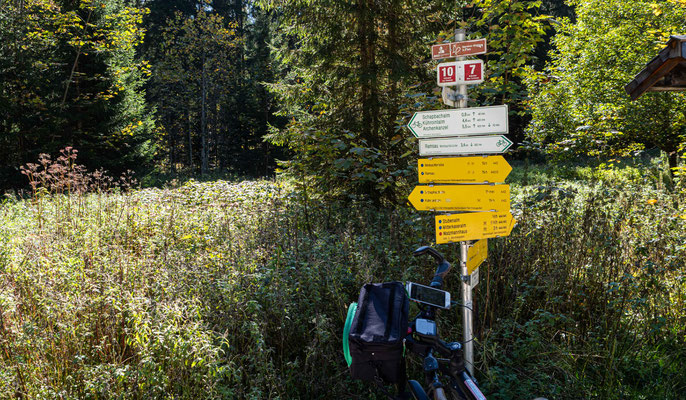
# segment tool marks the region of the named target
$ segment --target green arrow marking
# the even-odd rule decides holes
[[[415,113],[408,124],[408,127],[413,135],[418,138],[419,137],[413,128],[414,125],[415,127],[414,121],[417,116],[417,113]],[[421,127],[421,123],[419,122],[416,123],[419,124],[415,126],[419,127],[417,128]]]
[[[506,137],[505,136],[501,136],[501,139],[496,143],[496,147],[502,147],[502,150],[503,152],[507,150],[513,143]]]

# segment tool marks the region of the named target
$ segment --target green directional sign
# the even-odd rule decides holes
[[[509,149],[513,144],[508,138],[503,135],[491,135],[487,136],[477,136],[459,137],[441,138],[419,139],[419,154],[424,157],[433,156],[462,155],[465,154],[497,154],[502,153]]]
[[[506,104],[501,106],[478,107],[430,111],[423,111],[415,113],[407,126],[416,137],[423,138],[449,137],[475,135],[503,134],[508,133],[508,108]]]

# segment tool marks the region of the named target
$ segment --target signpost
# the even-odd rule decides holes
[[[480,266],[482,262],[486,260],[488,253],[487,239],[483,239],[476,242],[469,247],[468,252],[467,266],[468,274],[472,274]]]
[[[483,239],[474,243],[468,247],[468,252],[466,264],[467,271],[470,277],[469,284],[472,289],[479,283],[479,266],[486,260],[488,253],[487,239]]]
[[[432,57],[434,60],[439,59],[484,54],[487,52],[487,44],[485,38],[459,42],[445,43],[432,46]]]
[[[437,67],[437,82],[438,86],[450,86],[468,84],[476,84],[484,82],[483,72],[484,70],[482,60],[470,60],[468,61],[459,61],[439,64]]]
[[[415,187],[408,198],[412,205],[420,211],[505,211],[510,209],[510,190],[509,185],[421,185]]]
[[[512,169],[502,156],[497,156],[479,157],[474,157],[439,158],[431,159],[418,159],[418,177],[419,183],[492,183],[503,182]]]
[[[509,132],[508,121],[508,108],[506,104],[501,106],[477,107],[462,109],[427,111],[416,112],[408,124],[409,129],[416,137],[421,138],[452,137],[459,136],[493,134],[504,134]]]
[[[492,135],[488,136],[478,136],[439,138],[419,139],[419,156],[463,155],[461,154],[499,154],[504,152],[511,147],[512,143],[508,138],[502,135]]]
[[[491,212],[465,213],[449,215],[439,215],[435,217],[435,221],[436,243],[440,244],[499,237],[508,236],[513,228],[515,221],[509,211]]]
[[[510,194],[509,185],[492,185],[497,182],[503,182],[512,170],[501,155],[485,156],[427,158],[418,159],[418,183],[436,183],[449,185],[418,185],[407,198],[418,211],[458,211],[463,213],[435,216],[436,244],[460,242],[460,260],[461,289],[465,367],[473,374],[473,306],[472,290],[479,282],[479,266],[487,257],[487,238],[506,236],[512,229],[514,221],[510,212]],[[442,87],[442,99],[444,103],[457,109],[416,112],[407,125],[413,135],[419,139],[419,153],[423,157],[498,154],[503,153],[513,145],[503,134],[509,133],[507,105],[467,108],[468,98],[467,85],[481,83],[484,79],[484,65],[482,60],[465,60],[464,56],[487,53],[486,39],[465,41],[465,31],[459,28],[455,33],[455,42],[432,45],[432,59],[442,59],[456,57],[455,61],[437,65],[437,84]]]

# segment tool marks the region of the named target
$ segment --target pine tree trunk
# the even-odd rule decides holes
[[[391,63],[387,68],[388,79],[387,100],[388,115],[386,120],[384,129],[385,137],[382,144],[383,152],[387,154],[393,154],[388,143],[391,143],[393,137],[396,133],[395,127],[399,112],[400,105],[402,101],[399,94],[398,82],[399,78],[396,72],[393,68]],[[401,45],[398,36],[398,31],[397,27],[399,22],[398,10],[400,9],[399,4],[399,0],[394,0],[391,5],[392,11],[384,13],[388,29],[388,38],[386,38],[389,53],[393,55],[398,54],[398,50]],[[383,195],[389,198],[392,203],[397,204],[394,190],[385,190]]]
[[[360,60],[360,70],[359,74],[360,84],[360,103],[362,107],[361,135],[366,139],[369,139],[370,133],[370,121],[369,92],[368,69],[369,64],[368,53],[367,18],[367,9],[365,0],[359,0],[358,13],[358,33]]]
[[[211,105],[210,109],[211,113],[211,123],[208,129],[211,138],[210,147],[213,153],[212,155],[213,165],[215,169],[219,164],[219,153],[218,149],[219,137],[219,123],[218,119],[219,109],[217,97],[217,88],[213,86],[211,93]]]
[[[207,120],[207,110],[206,112],[207,104],[207,87],[206,64],[206,59],[205,52],[203,49],[202,60],[202,68],[201,113],[201,175],[204,175],[208,173],[208,165]]]
[[[674,178],[674,170],[678,165],[678,153],[677,151],[667,152],[668,157],[669,171],[671,177]]]
[[[378,136],[379,128],[379,109],[378,86],[376,58],[376,44],[377,38],[375,29],[376,15],[374,0],[359,0],[358,21],[358,34],[360,58],[359,72],[360,76],[360,102],[362,106],[362,119],[360,129],[360,136],[366,140],[368,147],[379,149],[380,140]],[[375,204],[379,204],[380,194],[375,188],[375,184],[372,180],[368,180],[361,186],[361,192],[369,196]]]
[[[270,113],[269,98],[269,94],[266,88],[263,86],[261,90],[263,95],[262,99],[263,119],[263,126],[261,130],[262,136],[266,135],[268,132],[269,119]],[[263,175],[267,176],[269,172],[269,144],[266,140],[262,140],[261,145],[262,149],[263,163]]]
[[[193,155],[192,134],[191,114],[190,111],[190,103],[189,106],[187,113],[188,119],[188,136],[189,164],[191,171],[194,171]]]
[[[380,147],[379,127],[380,115],[379,92],[378,67],[376,53],[378,42],[377,25],[378,12],[375,0],[367,0],[368,14],[368,29],[367,33],[368,37],[369,67],[370,110],[371,124],[371,145],[376,148]]]
[[[171,128],[173,127],[169,120],[168,115],[166,119],[167,121],[166,127],[168,135],[169,156],[170,170],[171,174],[176,174],[176,157],[175,150],[176,152],[175,130]]]

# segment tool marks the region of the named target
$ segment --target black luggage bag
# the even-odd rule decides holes
[[[408,324],[409,301],[406,294],[404,286],[400,281],[375,284],[365,284],[362,288],[359,296],[357,308],[350,329],[349,338],[350,354],[352,358],[350,369],[353,378],[368,381],[374,381],[378,377],[385,383],[402,383],[405,379],[404,339],[407,334]]]

